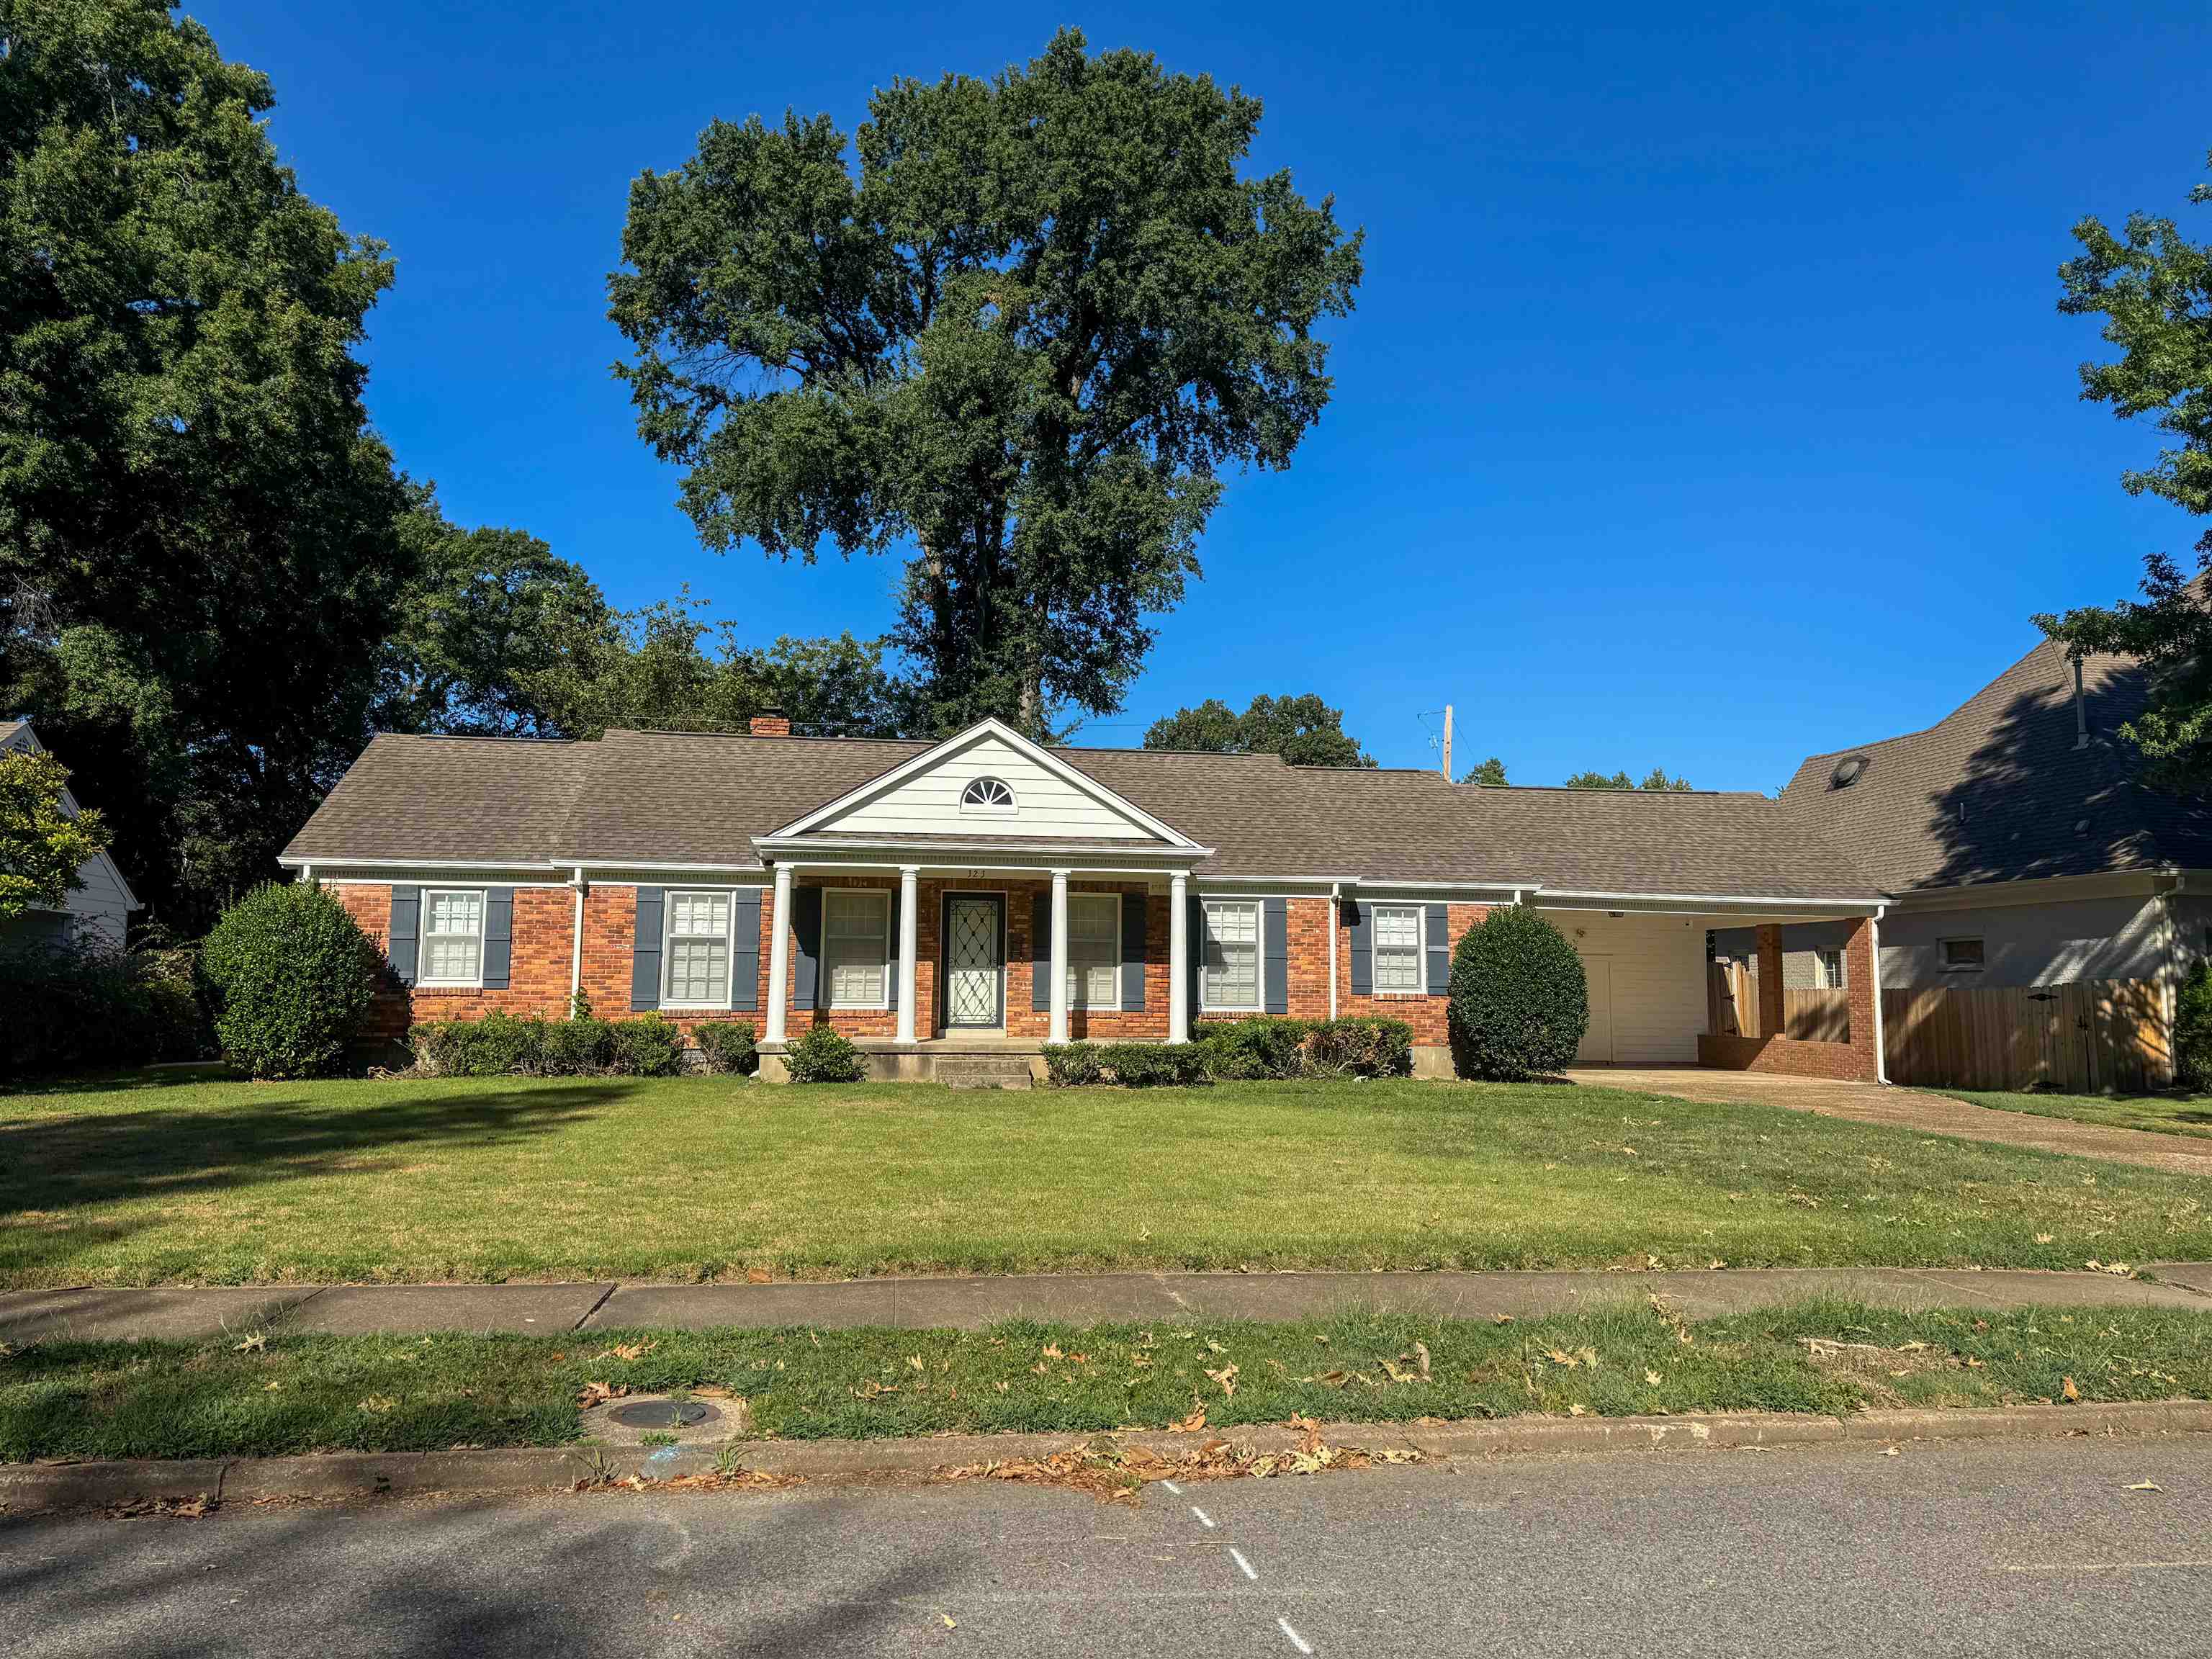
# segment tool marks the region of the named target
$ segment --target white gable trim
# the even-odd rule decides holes
[[[988,718],[758,840],[763,842],[777,842],[812,833],[913,777],[933,769],[986,738],[997,738],[1109,811],[1119,816],[1174,848],[1203,853],[1196,842],[995,719]]]

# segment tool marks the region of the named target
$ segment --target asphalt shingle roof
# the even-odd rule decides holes
[[[1759,897],[1870,899],[1875,890],[1827,836],[1775,801],[1753,794],[1478,788],[1423,771],[1291,768],[1278,757],[1071,748],[1054,751],[1100,783],[1214,852],[1197,870],[1206,878],[1304,878],[1534,884],[1589,891]],[[611,731],[599,742],[545,743],[385,736],[375,740],[286,851],[295,860],[484,860],[752,863],[751,836],[776,830],[933,746],[920,742]]]
[[[1782,804],[1806,824],[1848,847],[1868,875],[1889,891],[2174,866],[2198,868],[2212,863],[2212,817],[2200,805],[2142,784],[2118,726],[2142,709],[2148,690],[2145,672],[2132,659],[2098,655],[2083,662],[2084,699],[2091,743],[2077,748],[2071,666],[2061,647],[2045,640],[1939,723],[1921,732],[1807,757],[1783,793]],[[1838,763],[1855,755],[1867,762],[1856,781],[1838,788],[1832,779]]]

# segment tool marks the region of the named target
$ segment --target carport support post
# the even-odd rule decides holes
[[[786,1042],[790,959],[790,941],[793,870],[789,865],[780,863],[775,866],[771,939],[771,963],[764,1041],[779,1043]]]
[[[1778,925],[1759,925],[1756,934],[1759,969],[1759,1026],[1761,1036],[1767,1038],[1786,1036],[1784,1005],[1782,930]]]
[[[918,866],[901,866],[898,975],[898,1003],[896,1036],[898,1042],[908,1045],[915,1041],[916,1021],[915,1012],[918,890]]]

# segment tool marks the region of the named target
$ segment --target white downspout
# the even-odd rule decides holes
[[[584,933],[586,883],[583,866],[579,865],[574,867],[571,883],[574,894],[570,990],[570,1014],[574,1012],[576,999],[581,989],[581,960]]]
[[[1328,902],[1328,1018],[1333,1022],[1339,1018],[1338,963],[1338,936],[1340,925],[1340,883],[1332,883]],[[1449,773],[1449,761],[1445,770]]]

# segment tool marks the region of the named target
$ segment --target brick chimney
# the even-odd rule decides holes
[[[791,722],[781,709],[769,708],[751,715],[750,721],[750,734],[757,737],[783,737],[791,734]]]

